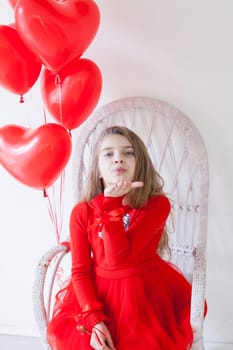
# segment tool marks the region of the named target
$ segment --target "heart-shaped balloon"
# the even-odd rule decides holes
[[[45,189],[54,183],[70,158],[71,150],[71,137],[65,128],[59,124],[49,123],[50,124],[45,124],[33,130],[31,129],[15,125],[7,125],[0,128],[0,164],[13,176],[21,182],[31,187],[39,189]]]
[[[78,127],[91,113],[95,107],[99,99],[102,85],[102,78],[100,70],[95,63],[88,59],[75,59],[57,73],[57,74],[46,69],[41,73],[41,83],[43,100],[48,110],[54,118],[66,128],[70,130]]]
[[[80,57],[87,48],[93,39],[98,29],[100,18],[100,12],[94,0],[62,0],[58,1],[52,0],[19,0],[15,8],[15,17],[17,29],[22,38],[27,45],[37,56],[46,67],[53,71],[57,71],[66,65],[70,61],[76,57]]]
[[[14,93],[22,95],[30,89],[34,84],[38,78],[40,73],[42,64],[28,48],[24,43],[20,37],[17,31],[14,27],[14,25],[0,25],[0,85]]]
[[[12,8],[15,8],[16,5],[19,0],[8,0]]]

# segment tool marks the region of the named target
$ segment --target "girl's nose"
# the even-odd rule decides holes
[[[123,163],[123,160],[122,159],[115,159],[115,163],[118,164],[116,163],[121,163],[119,164]]]

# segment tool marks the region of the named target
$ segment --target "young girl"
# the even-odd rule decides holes
[[[70,284],[58,294],[52,319],[48,327],[48,338],[52,350],[86,350],[90,349],[103,350],[186,350],[191,348],[193,336],[190,321],[191,286],[182,275],[170,264],[162,259],[158,253],[168,246],[165,224],[170,211],[170,203],[163,191],[163,181],[154,168],[143,142],[135,133],[124,127],[113,126],[103,132],[96,149],[84,199],[73,208],[70,221],[70,238],[72,261],[72,276]]]

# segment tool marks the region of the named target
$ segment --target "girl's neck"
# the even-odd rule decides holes
[[[129,198],[126,194],[122,201],[122,203],[125,207],[126,206],[130,205]]]

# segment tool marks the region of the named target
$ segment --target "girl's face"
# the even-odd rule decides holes
[[[101,144],[100,143],[100,148],[98,162],[99,171],[104,183],[104,187],[123,181],[133,181],[135,170],[136,165],[136,161],[135,157],[134,150],[130,142],[124,136],[117,134],[105,135]]]

